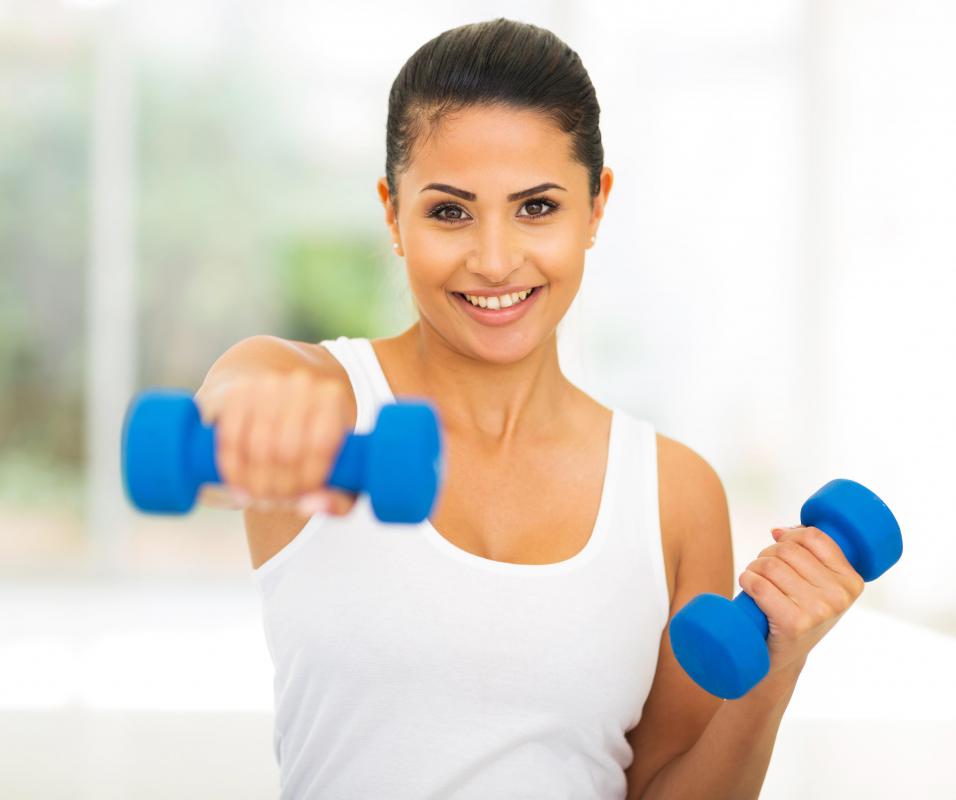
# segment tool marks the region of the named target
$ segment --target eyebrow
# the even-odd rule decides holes
[[[437,183],[428,183],[420,192],[420,193],[430,189],[445,192],[456,196],[468,201],[473,201],[477,199],[477,194],[445,184]],[[549,189],[558,189],[565,191],[564,187],[554,183],[548,182],[517,192],[508,195],[506,200],[511,201],[519,200]]]

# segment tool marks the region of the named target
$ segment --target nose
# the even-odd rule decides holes
[[[498,284],[506,282],[507,278],[521,267],[524,259],[515,236],[510,232],[495,225],[487,225],[479,231],[476,247],[466,260],[466,267],[470,273],[481,277],[490,284]]]

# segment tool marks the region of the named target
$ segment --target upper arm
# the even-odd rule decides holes
[[[728,505],[724,488],[715,470],[698,453],[675,441],[661,437],[658,448],[659,505],[663,540],[676,555],[669,619],[699,593],[710,592],[730,597],[734,587],[734,578]],[[661,639],[655,676],[638,725],[628,733],[627,738],[634,751],[634,759],[627,771],[628,798],[639,798],[656,773],[668,762],[694,745],[722,701],[700,688],[687,676],[673,655],[666,626]]]

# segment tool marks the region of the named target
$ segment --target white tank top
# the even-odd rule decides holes
[[[261,597],[266,640],[274,664],[275,722],[273,742],[284,798],[425,800],[592,799],[626,797],[625,773],[634,755],[624,735],[638,723],[655,673],[659,647],[669,608],[659,522],[655,431],[650,424],[613,408],[608,457],[598,516],[583,550],[565,561],[541,565],[504,563],[470,553],[449,542],[430,524],[385,524],[376,519],[364,494],[345,518],[315,514],[290,543],[252,573]],[[356,396],[358,433],[373,429],[379,405],[395,400],[369,340],[342,338],[320,342],[345,366]]]

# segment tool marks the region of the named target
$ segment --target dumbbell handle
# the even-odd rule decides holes
[[[745,592],[741,590],[732,601],[755,625],[764,639],[768,638],[769,630],[767,617],[752,598]],[[835,541],[854,569],[859,570],[857,555],[851,539],[841,533],[838,524],[831,522],[816,525],[816,527]]]
[[[368,442],[368,434],[346,433],[334,462],[333,468],[324,485],[350,492],[360,492],[362,487],[361,469],[364,462],[364,450]],[[199,484],[223,484],[216,462],[216,426],[201,423],[194,428],[187,451],[189,455],[189,467]]]

